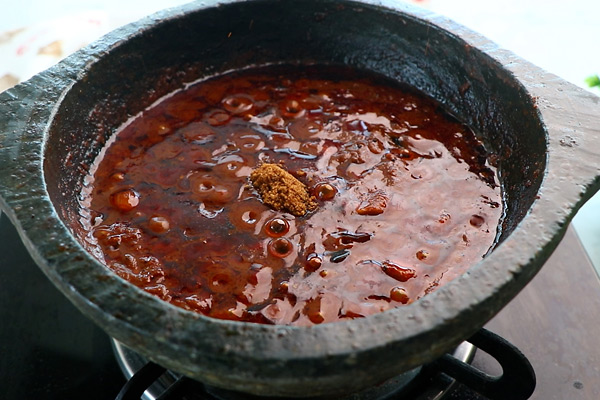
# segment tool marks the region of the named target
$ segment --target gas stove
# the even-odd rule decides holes
[[[9,400],[28,399],[113,399],[125,381],[113,355],[109,337],[86,318],[58,291],[35,264],[24,247],[16,231],[3,213],[0,218],[0,328],[0,378],[1,398]]]
[[[108,336],[80,313],[51,283],[37,267],[27,252],[16,231],[3,214],[0,218],[0,317],[3,322],[0,329],[0,385],[4,400],[26,399],[115,399],[127,381],[122,373],[123,363],[115,357],[114,344]],[[564,239],[542,270],[527,287],[485,327],[516,345],[531,362],[537,377],[537,385],[531,399],[600,399],[600,349],[595,342],[600,333],[600,282],[574,230],[570,227]],[[397,398],[420,399],[466,399],[477,400],[486,398],[461,383],[447,390],[448,377],[438,374],[421,374],[420,380],[426,387]],[[472,362],[473,366],[492,375],[502,374],[496,361],[481,351],[477,351]]]

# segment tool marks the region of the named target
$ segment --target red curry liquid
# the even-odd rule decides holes
[[[82,195],[82,222],[87,232],[85,240],[89,250],[122,278],[174,305],[217,318],[271,324],[309,325],[361,317],[413,302],[467,270],[490,250],[494,243],[502,213],[501,190],[482,144],[468,128],[447,115],[432,100],[370,74],[331,67],[263,67],[230,73],[203,81],[170,95],[123,126],[99,159]],[[278,163],[308,187],[318,206],[302,217],[267,208],[249,181],[250,172],[263,163]]]

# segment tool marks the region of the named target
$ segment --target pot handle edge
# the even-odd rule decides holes
[[[33,170],[41,167],[43,155],[41,149],[44,142],[47,128],[64,92],[73,84],[74,80],[69,74],[60,75],[63,68],[61,64],[57,65],[5,91],[0,94],[0,167],[0,205],[6,212],[9,207],[7,200],[12,197],[13,188],[22,186],[26,182],[34,178]]]
[[[77,66],[70,63],[67,58],[52,67],[0,93],[0,140],[9,135],[24,133],[18,130],[19,127],[26,128],[36,125],[45,126],[54,112],[55,107],[63,94],[76,80]]]
[[[552,167],[551,174],[557,177],[569,177],[576,186],[581,197],[578,202],[577,209],[589,198],[600,189],[600,97],[590,91],[586,90],[560,78],[547,73],[538,76],[528,77],[527,87],[534,99],[536,107],[546,125],[548,133],[549,163]],[[536,78],[544,84],[535,81]],[[558,186],[563,187],[559,182]]]
[[[492,400],[500,400],[511,399],[515,400],[528,399],[532,394],[536,385],[536,377],[532,365],[519,349],[503,338],[494,333],[482,328],[467,341],[491,356],[501,365],[503,372],[501,376],[492,376],[480,370],[469,364],[463,362],[450,355],[446,354],[432,363],[434,367]]]

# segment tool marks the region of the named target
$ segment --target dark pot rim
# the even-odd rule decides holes
[[[581,205],[600,188],[598,153],[600,146],[600,102],[599,98],[536,67],[497,46],[488,40],[442,17],[395,1],[367,1],[347,2],[348,6],[378,7],[384,12],[396,13],[446,31],[469,46],[482,52],[509,72],[531,98],[547,131],[547,163],[541,188],[528,213],[510,235],[487,257],[458,278],[412,304],[362,319],[308,327],[268,326],[213,319],[175,307],[123,281],[87,253],[64,225],[49,197],[44,176],[44,155],[49,127],[64,96],[78,80],[86,79],[86,71],[112,49],[160,24],[193,11],[234,5],[235,1],[196,3],[161,12],[115,31],[51,68],[0,96],[0,111],[8,117],[0,122],[0,205],[17,228],[29,252],[53,283],[85,314],[94,320],[113,337],[158,363],[195,378],[211,383],[256,393],[290,394],[286,385],[297,379],[304,385],[323,371],[337,368],[340,375],[387,353],[398,359],[395,366],[374,379],[380,379],[415,367],[436,358],[475,332],[517,294],[538,271],[561,239],[569,222]],[[282,384],[282,392],[268,387],[272,379]],[[333,385],[339,385],[338,376],[324,379]],[[115,297],[120,300],[106,303],[106,299]]]

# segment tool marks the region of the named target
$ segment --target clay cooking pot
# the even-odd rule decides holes
[[[254,394],[287,396],[332,395],[364,388],[437,358],[480,328],[522,289],[539,270],[562,237],[573,214],[599,188],[600,99],[520,59],[478,35],[446,19],[393,1],[258,0],[195,3],[163,12],[116,30],[53,67],[0,96],[0,189],[1,207],[17,227],[32,256],[53,283],[83,312],[110,335],[159,364],[209,384]],[[87,172],[106,141],[120,125],[168,93],[202,77],[250,65],[282,62],[341,64],[374,71],[406,83],[431,96],[478,133],[489,149],[498,155],[498,166],[506,201],[506,215],[495,251],[460,277],[410,305],[361,319],[309,327],[268,326],[212,319],[175,307],[146,293],[120,278],[81,248],[74,231],[78,216],[77,195]]]

